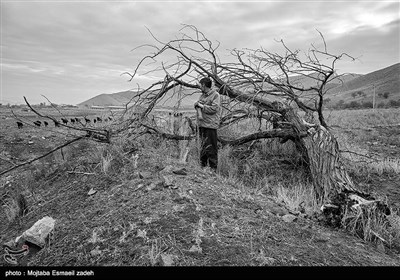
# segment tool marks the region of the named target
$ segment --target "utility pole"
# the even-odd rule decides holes
[[[374,111],[376,106],[375,105],[376,100],[375,99],[375,86],[373,83],[373,107]]]

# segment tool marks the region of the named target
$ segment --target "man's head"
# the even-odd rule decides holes
[[[212,87],[212,82],[210,78],[206,77],[205,77],[203,78],[199,81],[199,82],[202,90],[207,91]]]

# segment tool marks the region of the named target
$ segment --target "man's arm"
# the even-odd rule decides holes
[[[220,97],[219,93],[215,93],[215,95],[212,101],[211,105],[208,105],[199,103],[200,107],[201,107],[203,112],[211,115],[214,114],[216,114],[218,112],[220,105]]]

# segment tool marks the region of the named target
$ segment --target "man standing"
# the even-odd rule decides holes
[[[193,105],[198,113],[198,121],[199,133],[201,144],[200,160],[203,167],[208,166],[215,170],[217,169],[218,163],[217,129],[219,128],[220,118],[220,96],[218,92],[212,88],[212,82],[210,78],[206,77],[199,80],[199,86],[202,92],[202,94],[197,102]]]

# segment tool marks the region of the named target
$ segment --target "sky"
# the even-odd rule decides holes
[[[136,49],[140,45],[156,43],[148,30],[160,40],[167,41],[176,38],[183,24],[194,25],[213,42],[220,42],[218,53],[222,59],[229,54],[229,50],[245,48],[256,49],[261,47],[272,52],[281,52],[282,46],[276,41],[282,39],[290,49],[307,50],[311,45],[322,41],[318,31],[323,35],[329,51],[336,54],[346,53],[357,59],[338,64],[338,73],[349,73],[366,74],[400,62],[400,1],[304,1],[298,0],[282,1],[72,1],[1,0],[1,75],[0,104],[24,104],[23,95],[32,104],[50,101],[57,104],[78,104],[98,95],[136,89],[138,84],[143,88],[155,81],[152,76],[140,75],[131,82],[125,72],[133,72],[141,58],[150,53],[151,49],[142,48]]]

